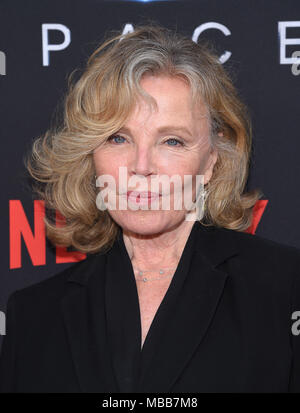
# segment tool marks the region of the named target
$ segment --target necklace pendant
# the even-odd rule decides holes
[[[147,278],[145,276],[143,279],[143,282],[146,282],[147,280]]]

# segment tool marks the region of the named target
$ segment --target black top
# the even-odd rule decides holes
[[[193,251],[198,224],[197,220],[193,225],[179,262],[168,289],[156,313],[141,350],[141,323],[137,288],[131,261],[124,243],[122,230],[118,232],[117,242],[108,254],[106,277],[106,289],[105,296],[107,325],[113,362],[120,392],[132,392],[137,391],[139,383],[143,378],[145,371],[151,369],[151,359],[159,350],[161,341],[174,313],[179,294],[184,285],[188,273]]]
[[[158,393],[195,392],[300,392],[300,324],[299,320],[300,302],[300,251],[255,235],[214,227],[207,227],[195,222],[168,290],[156,314],[141,351],[141,328],[138,297],[132,266],[121,233],[109,252],[90,255],[86,260],[77,263],[44,281],[13,293],[9,298],[6,315],[6,330],[0,360],[0,392],[120,392],[132,391]]]

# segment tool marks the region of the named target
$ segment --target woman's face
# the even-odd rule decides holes
[[[147,235],[159,233],[172,229],[184,221],[188,209],[183,205],[184,195],[183,188],[185,175],[191,175],[193,184],[189,188],[192,197],[191,201],[195,201],[196,189],[196,175],[203,175],[203,184],[207,183],[211,177],[214,165],[217,159],[217,153],[210,148],[209,136],[210,132],[208,113],[204,104],[197,108],[197,112],[192,109],[189,85],[182,79],[163,76],[146,75],[142,79],[140,84],[157,102],[158,110],[152,110],[146,102],[140,100],[121,129],[106,142],[95,150],[93,155],[97,176],[107,174],[114,178],[116,185],[116,210],[109,209],[110,215],[122,228],[135,233]],[[173,207],[178,200],[178,188],[171,184],[169,188],[169,195],[162,186],[153,190],[150,180],[165,175],[169,178],[178,174],[182,183],[182,201],[180,209]],[[151,191],[156,193],[163,192],[160,197],[147,200],[131,195],[128,199],[127,191],[131,190],[140,191]],[[120,183],[119,167],[127,167],[126,186]],[[164,196],[169,196],[170,208],[163,206],[162,202]],[[142,178],[141,184],[136,184],[133,178]],[[126,203],[127,207],[119,208],[121,201]],[[106,203],[108,198],[103,197]]]

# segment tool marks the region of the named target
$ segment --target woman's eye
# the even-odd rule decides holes
[[[108,142],[112,142],[116,144],[121,144],[125,142],[126,140],[125,138],[119,135],[115,134],[116,135],[111,135],[107,140]],[[168,143],[168,146],[178,147],[180,146],[184,146],[183,142],[175,138],[169,138],[163,143]]]
[[[171,142],[171,145],[167,145],[170,146],[183,146],[183,142],[182,142],[179,140],[175,138],[170,138],[166,140],[165,143],[167,142]]]
[[[112,135],[106,140],[109,141],[113,141],[115,143],[120,144],[118,143],[123,143],[125,139],[125,138],[119,135]],[[123,142],[122,140],[123,138]]]

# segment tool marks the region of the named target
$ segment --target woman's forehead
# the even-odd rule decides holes
[[[190,92],[188,95],[180,92],[180,90],[175,89],[172,91],[162,91],[156,92],[150,91],[153,93],[146,92],[151,97],[140,96],[134,100],[131,111],[128,115],[127,119],[141,117],[159,117],[160,115],[173,117],[182,117],[189,118],[192,120],[207,118],[209,119],[209,109],[203,98],[199,97],[193,101]]]
[[[210,118],[208,109],[204,103],[200,104],[195,104],[189,107],[182,104],[175,105],[167,102],[162,103],[155,107],[147,102],[134,104],[135,105],[123,124],[122,129],[125,133],[129,133],[131,129],[142,127],[147,127],[150,129],[156,128],[158,132],[165,132],[169,129],[181,129],[186,132],[190,129],[202,127],[208,125],[210,122]]]

